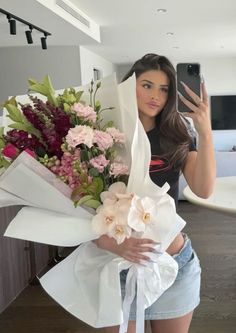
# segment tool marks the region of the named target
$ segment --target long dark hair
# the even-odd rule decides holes
[[[171,166],[175,169],[179,170],[183,168],[185,164],[191,141],[191,139],[188,133],[186,126],[182,117],[176,110],[176,85],[175,70],[172,64],[166,57],[155,54],[147,54],[135,62],[129,72],[124,77],[122,81],[124,81],[135,73],[137,78],[143,73],[152,70],[160,70],[164,72],[169,79],[170,84],[169,85],[168,99],[164,108],[161,112],[161,118],[158,114],[157,116],[160,122],[160,147],[162,152],[161,157],[167,158]]]

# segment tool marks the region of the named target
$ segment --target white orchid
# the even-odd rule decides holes
[[[126,224],[122,225],[115,225],[115,227],[109,230],[108,236],[115,238],[118,244],[121,244],[125,239],[130,237],[131,235],[132,229]]]
[[[116,213],[116,209],[115,211],[114,206],[110,205],[104,206],[106,205],[101,205],[97,211],[98,212],[92,219],[92,227],[96,234],[100,235],[107,234],[107,233],[109,229],[114,227],[115,225]]]
[[[108,191],[102,192],[101,195],[101,199],[103,203],[97,210],[97,214],[93,217],[92,222],[93,230],[99,235],[107,234],[110,238],[111,237],[115,238],[118,244],[122,243],[125,239],[131,236],[132,231],[127,221],[131,203],[132,198],[132,194],[126,194],[126,185],[121,182],[116,182],[109,187]]]
[[[138,232],[143,232],[149,227],[151,227],[158,222],[158,215],[157,202],[152,199],[148,197],[141,198],[136,195],[134,195],[133,200],[132,198],[130,210],[128,216],[128,225],[133,229]]]
[[[126,185],[121,182],[116,182],[109,187],[108,191],[102,192],[101,195],[101,199],[103,203],[97,210],[97,215],[93,217],[92,222],[94,231],[99,235],[107,234],[110,237],[115,238],[118,244],[122,243],[125,239],[130,237],[132,233],[139,233],[140,238],[145,232],[149,233],[153,230],[157,228],[159,219],[157,205],[156,201],[149,197],[140,198],[132,193],[126,193]]]
[[[133,195],[131,194],[127,194],[126,191],[126,187],[125,183],[121,182],[115,182],[109,187],[108,191],[106,191],[102,192],[100,196],[103,203],[104,204],[114,204],[120,199],[132,199]]]

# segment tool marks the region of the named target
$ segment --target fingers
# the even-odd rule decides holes
[[[208,104],[208,94],[206,88],[205,83],[203,83],[201,84],[202,94],[203,101],[207,106]]]
[[[194,120],[194,115],[193,117],[194,113],[192,112],[184,112],[183,115],[184,117],[188,117]]]
[[[142,252],[140,253],[145,252],[155,252],[155,248],[153,247],[142,246],[138,247],[135,247],[134,250],[138,252]]]
[[[194,112],[197,112],[198,111],[198,107],[188,100],[182,95],[179,93],[178,92],[179,97],[184,104],[191,110]]]
[[[140,254],[134,254],[136,255],[132,255],[132,257],[140,261],[144,260],[145,261],[149,261],[150,259],[148,256]]]
[[[157,244],[161,244],[158,242],[156,242],[151,239],[148,239],[144,238],[140,239],[136,238],[138,239],[135,238],[137,244],[152,244],[156,245]]]
[[[135,263],[141,264],[145,261],[149,261],[151,259],[144,253],[151,252],[155,252],[155,250],[154,246],[159,243],[154,241],[150,239],[143,239],[133,238],[131,237],[124,242],[122,246],[122,252],[121,256],[127,260],[132,262]]]
[[[196,105],[197,106],[202,102],[201,98],[188,87],[185,83],[181,81],[181,83],[183,86],[188,95],[192,98],[193,101]]]

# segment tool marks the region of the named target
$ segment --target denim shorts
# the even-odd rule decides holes
[[[163,293],[160,298],[145,310],[145,320],[153,320],[168,319],[180,317],[194,310],[200,304],[200,284],[201,270],[199,260],[191,245],[191,241],[186,234],[183,234],[185,240],[183,246],[180,251],[172,256],[178,264],[179,268],[176,279],[172,286]],[[129,270],[123,270],[120,275],[122,297],[124,300],[126,277]],[[130,315],[129,320],[136,320],[136,297],[131,306]]]

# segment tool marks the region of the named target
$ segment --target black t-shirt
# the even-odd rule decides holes
[[[158,124],[155,128],[147,132],[147,135],[150,142],[151,148],[151,158],[149,171],[152,181],[157,185],[161,187],[167,182],[170,186],[168,193],[175,201],[177,207],[178,202],[179,188],[179,180],[180,172],[170,167],[168,160],[164,158],[160,158],[161,152],[159,138],[160,136]],[[193,140],[190,145],[189,151],[195,151],[196,147]]]

